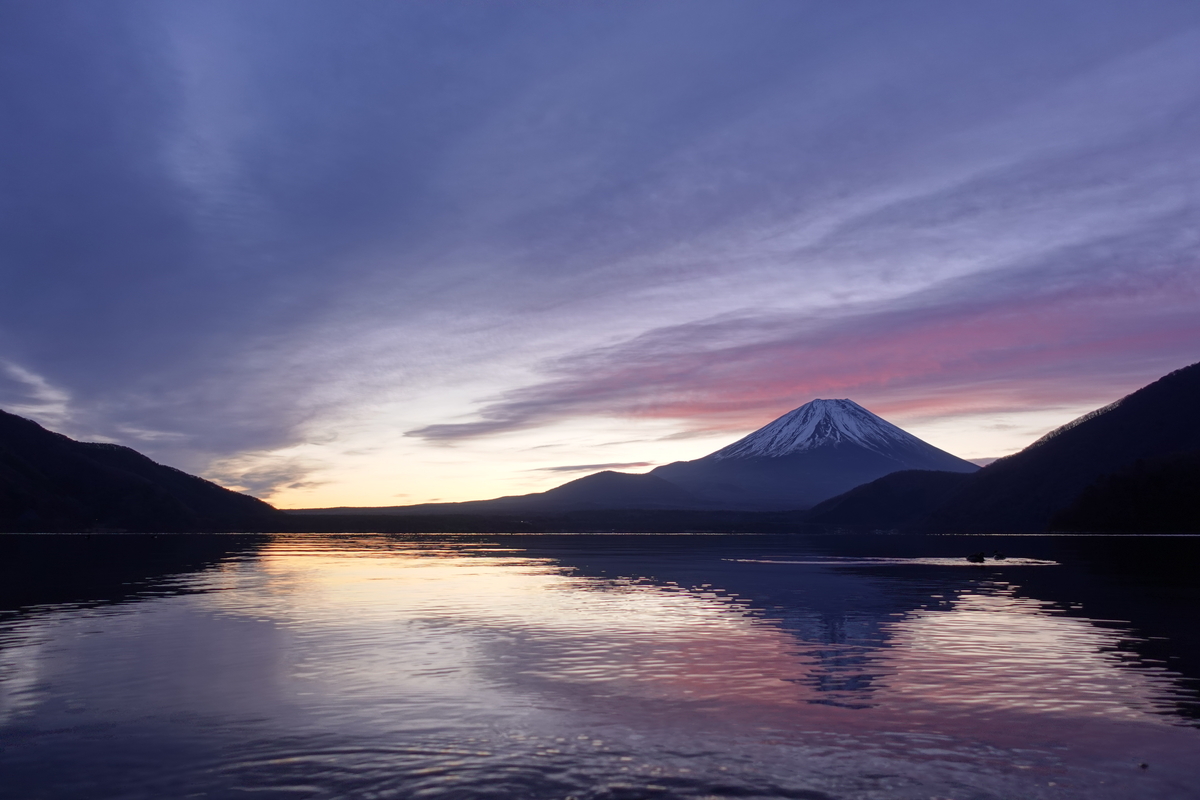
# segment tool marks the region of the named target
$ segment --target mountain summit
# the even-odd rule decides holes
[[[847,399],[816,399],[786,414],[745,437],[701,459],[664,465],[649,473],[673,483],[693,495],[725,508],[748,510],[784,510],[803,509],[885,475],[902,470],[975,471],[979,467],[928,444]]]
[[[816,399],[786,414],[745,437],[700,459],[663,465],[645,474],[602,472],[580,478],[545,492],[477,501],[380,508],[304,509],[292,513],[321,514],[532,514],[611,509],[654,510],[800,511],[863,484],[900,470],[932,470],[964,473],[975,472],[978,467],[924,442],[848,399]]]
[[[828,445],[855,445],[887,455],[902,450],[942,452],[874,414],[849,399],[826,400],[817,398],[781,417],[743,438],[711,454],[713,460],[761,457],[779,457]]]
[[[939,472],[897,472],[816,506],[807,520],[819,524],[961,532],[1041,532],[1048,530],[1169,533],[1200,530],[1200,395],[1200,366],[1200,362],[1176,371],[1116,401],[1055,429],[1019,452],[996,461],[971,476]]]

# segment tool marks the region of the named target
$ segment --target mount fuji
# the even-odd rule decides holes
[[[540,493],[475,501],[378,508],[295,509],[290,513],[309,514],[435,515],[458,514],[529,514],[611,510],[799,511],[881,477],[902,470],[928,470],[973,473],[978,467],[920,440],[851,401],[817,399],[794,410],[745,437],[701,459],[663,465],[643,475],[601,471]]]
[[[977,466],[924,442],[848,399],[816,399],[794,410],[745,437],[703,458],[660,466],[648,474],[663,479],[710,504],[737,510],[801,510],[885,475],[902,470],[933,470],[965,473],[977,471]]]

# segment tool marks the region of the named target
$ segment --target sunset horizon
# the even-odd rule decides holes
[[[15,800],[245,800],[701,800],[1200,800],[1200,1],[1168,0],[0,0],[0,793]]]
[[[671,4],[400,4],[121,2],[107,7],[65,1],[7,6],[6,64],[0,90],[19,122],[2,132],[7,227],[1,240],[0,407],[81,440],[123,443],[159,461],[286,507],[390,505],[473,499],[548,490],[579,465],[626,464],[633,472],[706,454],[816,397],[847,397],[934,445],[969,460],[1010,455],[1050,430],[1196,360],[1200,351],[1195,86],[1200,85],[1200,20],[1191,4],[1015,3],[838,6],[784,2]]]

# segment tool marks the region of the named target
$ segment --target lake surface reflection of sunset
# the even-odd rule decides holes
[[[744,796],[824,798],[1200,797],[1191,760],[1200,743],[1194,717],[1195,687],[1183,670],[1195,646],[1184,630],[1161,636],[1170,592],[1135,575],[1109,575],[1050,537],[1004,543],[1029,553],[976,568],[946,552],[975,550],[949,539],[715,536],[290,536],[263,537],[202,567],[156,578],[126,598],[16,607],[0,616],[0,778],[38,797],[177,796],[400,797],[681,797]],[[1088,616],[1093,598],[1110,610],[1115,597],[1132,612],[1124,621]]]

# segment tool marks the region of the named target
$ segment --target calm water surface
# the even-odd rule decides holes
[[[796,536],[9,536],[0,537],[0,796],[17,798],[810,798],[1200,798],[1200,735],[1195,677],[1200,676],[1196,538]],[[997,547],[1009,558],[973,567],[964,554]]]

